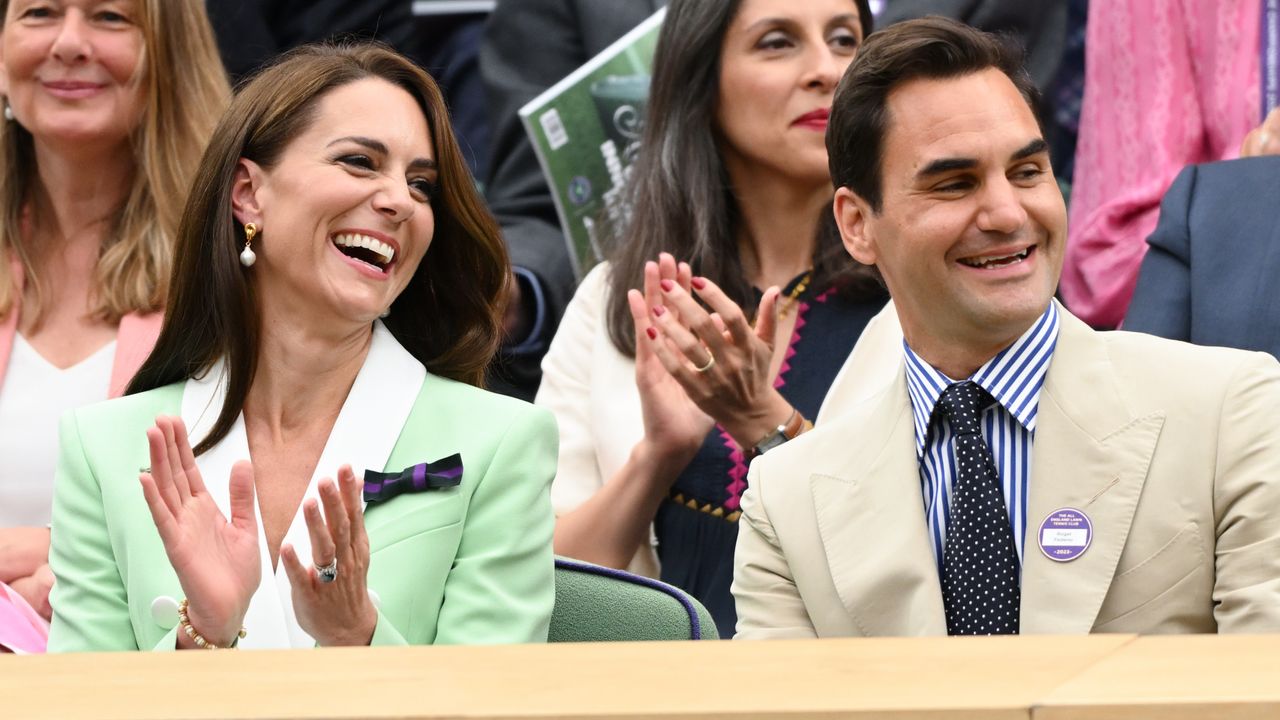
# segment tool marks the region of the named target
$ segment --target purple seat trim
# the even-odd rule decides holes
[[[684,592],[665,583],[649,578],[624,571],[557,557],[554,562],[556,567],[610,578],[656,590],[668,595],[678,601],[687,613],[691,629],[690,640],[702,640],[700,619],[697,610]]]

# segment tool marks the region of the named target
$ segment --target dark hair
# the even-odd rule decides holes
[[[664,251],[690,262],[697,274],[708,277],[749,313],[757,303],[743,269],[735,236],[741,220],[718,146],[715,122],[720,73],[720,58],[724,37],[741,4],[741,0],[671,0],[657,45],[640,152],[632,167],[625,224],[614,232],[606,316],[610,340],[624,355],[635,356],[634,329],[626,298],[628,289],[642,286],[644,263]],[[811,285],[836,285],[862,292],[867,286],[876,287],[867,271],[847,256],[829,211],[823,210]],[[855,0],[864,38],[872,32],[872,16],[867,0]]]
[[[407,91],[421,106],[431,133],[438,170],[438,188],[431,200],[436,229],[427,254],[384,322],[398,341],[433,374],[479,386],[499,342],[509,263],[498,227],[480,198],[448,122],[447,110],[438,86],[427,73],[393,50],[378,44],[304,46],[286,54],[243,86],[220,122],[202,159],[180,226],[170,299],[165,323],[154,350],[128,386],[130,395],[204,374],[221,358],[228,364],[228,393],[215,425],[194,451],[203,453],[225,437],[241,410],[256,371],[260,320],[253,276],[238,263],[245,231],[233,216],[231,196],[234,175],[240,157],[271,169],[292,140],[304,132],[315,119],[319,100],[334,89],[367,78],[381,78]]]
[[[911,80],[957,78],[995,67],[1007,76],[1038,117],[1039,93],[1025,67],[1023,50],[1011,38],[990,34],[938,15],[899,23],[873,34],[866,42],[840,82],[835,95],[826,136],[830,172],[835,186],[848,188],[867,202],[873,212],[880,213],[882,206],[882,157],[889,116],[887,109],[888,97],[895,88]]]

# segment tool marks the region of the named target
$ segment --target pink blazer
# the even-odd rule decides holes
[[[148,314],[130,314],[121,319],[117,335],[117,343],[108,393],[108,397],[113,398],[121,396],[129,382],[150,353],[158,337],[164,314],[157,312]],[[0,382],[3,382],[17,330],[20,308],[15,303],[15,308],[0,323]],[[11,267],[20,287],[23,275],[22,266],[16,261],[11,261]]]

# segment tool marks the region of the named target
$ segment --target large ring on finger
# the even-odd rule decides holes
[[[704,365],[695,368],[696,372],[701,373],[705,373],[714,367],[716,360],[713,354],[708,350],[708,360]]]
[[[337,576],[337,558],[336,557],[326,565],[322,566],[317,564],[314,565],[317,574],[318,582],[327,584],[335,581]]]

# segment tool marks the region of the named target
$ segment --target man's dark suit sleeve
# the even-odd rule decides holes
[[[1191,341],[1191,289],[1189,217],[1199,169],[1193,165],[1182,170],[1163,198],[1157,227],[1148,238],[1148,251],[1142,262],[1139,278],[1122,329],[1148,333],[1176,340]]]
[[[518,114],[518,109],[589,59],[583,46],[578,17],[569,0],[499,0],[486,29],[480,57],[481,72],[488,92],[491,139],[486,194],[491,207],[501,225],[513,265],[529,270],[542,290],[542,338],[529,338],[533,350],[518,354],[504,353],[496,385],[513,384],[519,395],[525,395],[539,382],[541,357],[575,288],[576,282],[552,198],[536,156]]]

